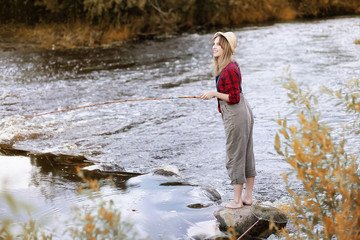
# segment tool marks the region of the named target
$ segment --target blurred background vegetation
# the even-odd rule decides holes
[[[247,24],[274,21],[286,21],[295,19],[324,17],[360,13],[360,0],[215,0],[0,0],[0,40],[6,38],[19,41],[25,40],[40,43],[42,47],[48,48],[52,46],[70,48],[75,47],[109,45],[120,45],[127,40],[159,37],[163,37],[184,32],[210,31],[216,28],[230,27],[237,27]]]

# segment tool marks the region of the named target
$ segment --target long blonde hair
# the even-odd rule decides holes
[[[212,43],[213,45],[216,38],[219,37],[219,44],[222,48],[223,49],[223,53],[221,56],[213,58],[213,73],[214,77],[215,77],[219,76],[225,67],[232,61],[233,61],[233,54],[231,50],[230,44],[228,42],[223,36],[220,35],[215,38],[213,38]]]

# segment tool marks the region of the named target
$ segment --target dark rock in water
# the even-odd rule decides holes
[[[169,166],[162,167],[155,170],[154,171],[153,173],[157,175],[166,176],[180,176],[179,171],[177,167],[173,165],[169,165]]]
[[[218,191],[214,188],[210,186],[205,186],[201,187],[202,192],[210,199],[210,200],[215,202],[221,200],[221,196]]]
[[[206,204],[198,203],[194,203],[196,204],[191,204],[187,205],[188,208],[192,208],[197,209],[209,207],[211,204]]]
[[[287,223],[287,216],[277,209],[273,207],[263,206],[258,204],[251,206],[244,206],[243,208],[237,209],[222,208],[216,211],[214,215],[220,224],[219,227],[221,231],[226,232],[232,226],[236,232],[239,236],[249,230],[246,235],[247,236],[267,238],[272,234],[285,227]]]
[[[162,183],[159,185],[164,186],[198,186],[190,183],[178,181],[171,181],[169,182]]]
[[[177,175],[176,173],[162,169],[158,169],[154,171],[154,174],[158,175],[167,176],[172,176]]]
[[[14,147],[10,144],[2,144],[4,143],[0,144],[0,153],[1,153],[8,156],[26,156],[28,155],[28,151],[12,148]]]

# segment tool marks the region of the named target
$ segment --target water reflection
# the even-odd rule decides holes
[[[6,181],[5,183],[7,188],[16,190],[23,189],[27,189],[31,180],[31,174],[32,166],[30,162],[28,157],[18,156],[19,157],[4,156],[0,156],[0,166],[1,164],[0,173],[0,180]]]
[[[219,230],[213,229],[216,224],[213,213],[218,207],[216,203],[221,197],[217,192],[210,188],[199,187],[185,182],[175,174],[171,176],[163,176],[150,173],[142,175],[124,172],[92,170],[84,170],[84,174],[88,178],[101,180],[111,177],[111,184],[106,182],[102,184],[98,195],[99,199],[112,200],[125,218],[134,223],[141,235],[149,235],[153,239],[183,239],[188,234],[211,229],[217,235],[222,235]],[[72,209],[76,206],[91,208],[94,203],[85,196],[78,194],[77,187],[82,183],[82,179],[77,174],[76,167],[80,166],[86,169],[90,164],[84,159],[71,156],[48,154],[30,154],[30,157],[22,156],[0,156],[1,169],[0,174],[0,179],[10,178],[5,187],[15,198],[32,205],[31,216],[57,237],[61,236],[67,225],[72,225],[69,221],[73,213]],[[2,197],[0,203],[0,211],[2,218],[14,216]],[[28,218],[24,212],[19,215],[15,215],[15,221],[27,221]],[[207,222],[204,226],[199,229],[195,226],[197,222]],[[59,222],[64,221],[64,227],[59,227]],[[5,188],[0,188],[0,194],[4,193]]]

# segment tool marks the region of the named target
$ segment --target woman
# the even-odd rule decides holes
[[[226,167],[234,189],[234,199],[229,202],[226,206],[228,208],[241,208],[245,205],[252,205],[252,193],[256,174],[255,167],[255,160],[253,150],[253,142],[252,138],[253,126],[254,121],[252,112],[248,103],[242,93],[241,82],[242,80],[239,66],[233,59],[234,50],[237,44],[237,39],[234,33],[230,32],[223,33],[218,31],[212,39],[213,47],[213,74],[216,79],[216,83],[217,91],[211,91],[203,93],[199,98],[207,100],[216,97],[218,100],[218,110],[222,115],[226,136],[226,154],[227,158]],[[245,185],[245,193],[242,195],[244,183]]]

